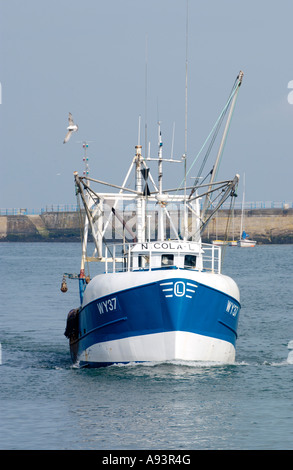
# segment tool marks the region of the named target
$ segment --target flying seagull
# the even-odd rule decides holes
[[[69,122],[69,126],[67,128],[68,131],[63,142],[64,143],[68,142],[70,138],[72,133],[77,131],[78,129],[78,125],[74,124],[71,113],[69,113],[68,122]]]

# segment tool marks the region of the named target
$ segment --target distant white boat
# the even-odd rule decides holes
[[[242,211],[241,216],[240,238],[237,242],[237,246],[242,247],[254,247],[258,243],[254,240],[249,240],[249,235],[243,230],[244,212],[245,192],[245,175],[244,173],[243,185],[244,189],[243,190]]]
[[[228,241],[224,240],[213,240],[212,243],[214,245],[220,246],[227,245],[228,243]]]
[[[237,246],[242,247],[255,247],[255,246],[257,242],[254,240],[250,240],[248,237],[248,236],[245,231],[243,231],[240,239],[238,240],[237,245]]]
[[[227,246],[225,245],[232,246],[237,246],[238,243],[237,240],[233,240],[229,241],[225,240],[213,240],[212,243],[213,245],[220,246]]]
[[[233,206],[232,213],[232,240],[229,240],[228,243],[229,246],[237,246],[237,240],[235,240],[234,231],[234,227],[235,217],[234,212],[234,208]]]

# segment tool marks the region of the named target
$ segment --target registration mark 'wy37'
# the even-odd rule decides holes
[[[232,301],[228,300],[226,308],[226,312],[233,316],[233,317],[237,317],[236,316],[239,310],[239,307],[235,304]]]
[[[97,303],[97,306],[100,314],[107,313],[112,311],[116,311],[118,309],[118,305],[117,298],[115,297],[108,299]]]

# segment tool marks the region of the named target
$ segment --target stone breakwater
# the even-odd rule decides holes
[[[269,244],[270,243],[280,244],[285,243],[293,243],[293,209],[258,209],[246,210],[244,215],[243,228],[249,236],[249,238],[255,240],[259,243]],[[211,221],[203,236],[206,240],[221,239],[225,236],[226,227],[229,226],[228,235],[228,240],[238,239],[240,235],[241,225],[241,210],[234,210],[234,219],[228,220],[228,211],[219,211],[218,216]]]
[[[47,212],[40,215],[14,215],[0,216],[0,241],[57,241],[79,241],[81,232],[80,229],[80,216],[79,212]]]
[[[0,216],[0,241],[4,242],[17,241],[23,242],[40,241],[80,241],[81,230],[80,227],[80,214],[77,212],[47,212],[39,215],[14,215]],[[293,209],[254,209],[245,211],[244,225],[244,229],[251,239],[255,239],[259,243],[293,243]],[[203,235],[203,241],[211,241],[215,239],[224,239],[226,228],[228,225],[228,240],[239,238],[241,222],[241,210],[234,210],[234,218],[229,221],[228,216],[228,211],[222,210],[218,214],[210,223]]]

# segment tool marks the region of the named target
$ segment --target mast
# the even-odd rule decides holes
[[[242,71],[240,71],[238,77],[237,76],[238,81],[236,91],[234,95],[232,100],[230,109],[226,124],[221,142],[218,153],[216,161],[214,166],[212,175],[211,180],[212,183],[216,175],[221,155],[222,155],[223,150],[227,135],[232,116],[234,109],[238,93],[242,82],[243,76],[244,75]]]
[[[160,122],[158,122],[158,161],[159,159],[158,168],[158,181],[159,193],[161,196],[162,192],[162,180],[163,176],[162,167],[162,149],[163,145],[160,127]]]
[[[137,212],[137,242],[141,242],[145,241],[144,222],[145,205],[145,201],[142,192],[142,177],[141,168],[142,156],[141,152],[142,146],[140,145],[135,146],[136,151],[136,155],[135,159],[136,167],[136,190],[139,194],[138,193],[136,202]]]
[[[164,221],[164,214],[166,210],[166,205],[168,201],[168,195],[163,190],[163,162],[178,163],[182,163],[182,159],[178,160],[173,159],[173,153],[169,159],[163,158],[163,145],[161,129],[160,125],[162,124],[158,120],[158,157],[156,158],[147,157],[147,161],[158,161],[158,187],[156,186],[151,174],[148,175],[156,191],[156,198],[158,205],[158,240],[163,241],[165,236]],[[147,163],[143,160],[144,167]]]
[[[245,198],[245,174],[244,172],[243,179],[243,189],[242,206],[241,216],[240,233],[240,239],[242,239],[243,227],[244,212]]]
[[[158,240],[164,240],[164,212],[163,207],[164,203],[162,182],[163,174],[162,168],[163,164],[162,151],[163,145],[160,126],[160,122],[158,122],[158,185],[159,193],[157,197],[157,198],[159,202],[158,221]]]
[[[82,304],[83,297],[83,294],[85,286],[85,262],[87,254],[87,250],[88,230],[89,220],[87,214],[85,215],[84,228],[82,247],[82,251],[80,271],[79,278],[80,298]],[[87,142],[83,142],[84,154],[83,160],[85,165],[85,168],[83,172],[84,176],[87,177],[89,173],[89,167],[88,163],[87,150],[88,146]],[[87,203],[88,201],[88,196],[87,198]]]
[[[186,47],[185,70],[185,133],[184,156],[183,154],[184,162],[184,240],[187,240],[188,230],[187,210],[186,199],[186,189],[187,167],[187,116],[188,118],[187,110],[187,106],[188,102],[187,98],[188,86],[188,0],[186,0]]]

